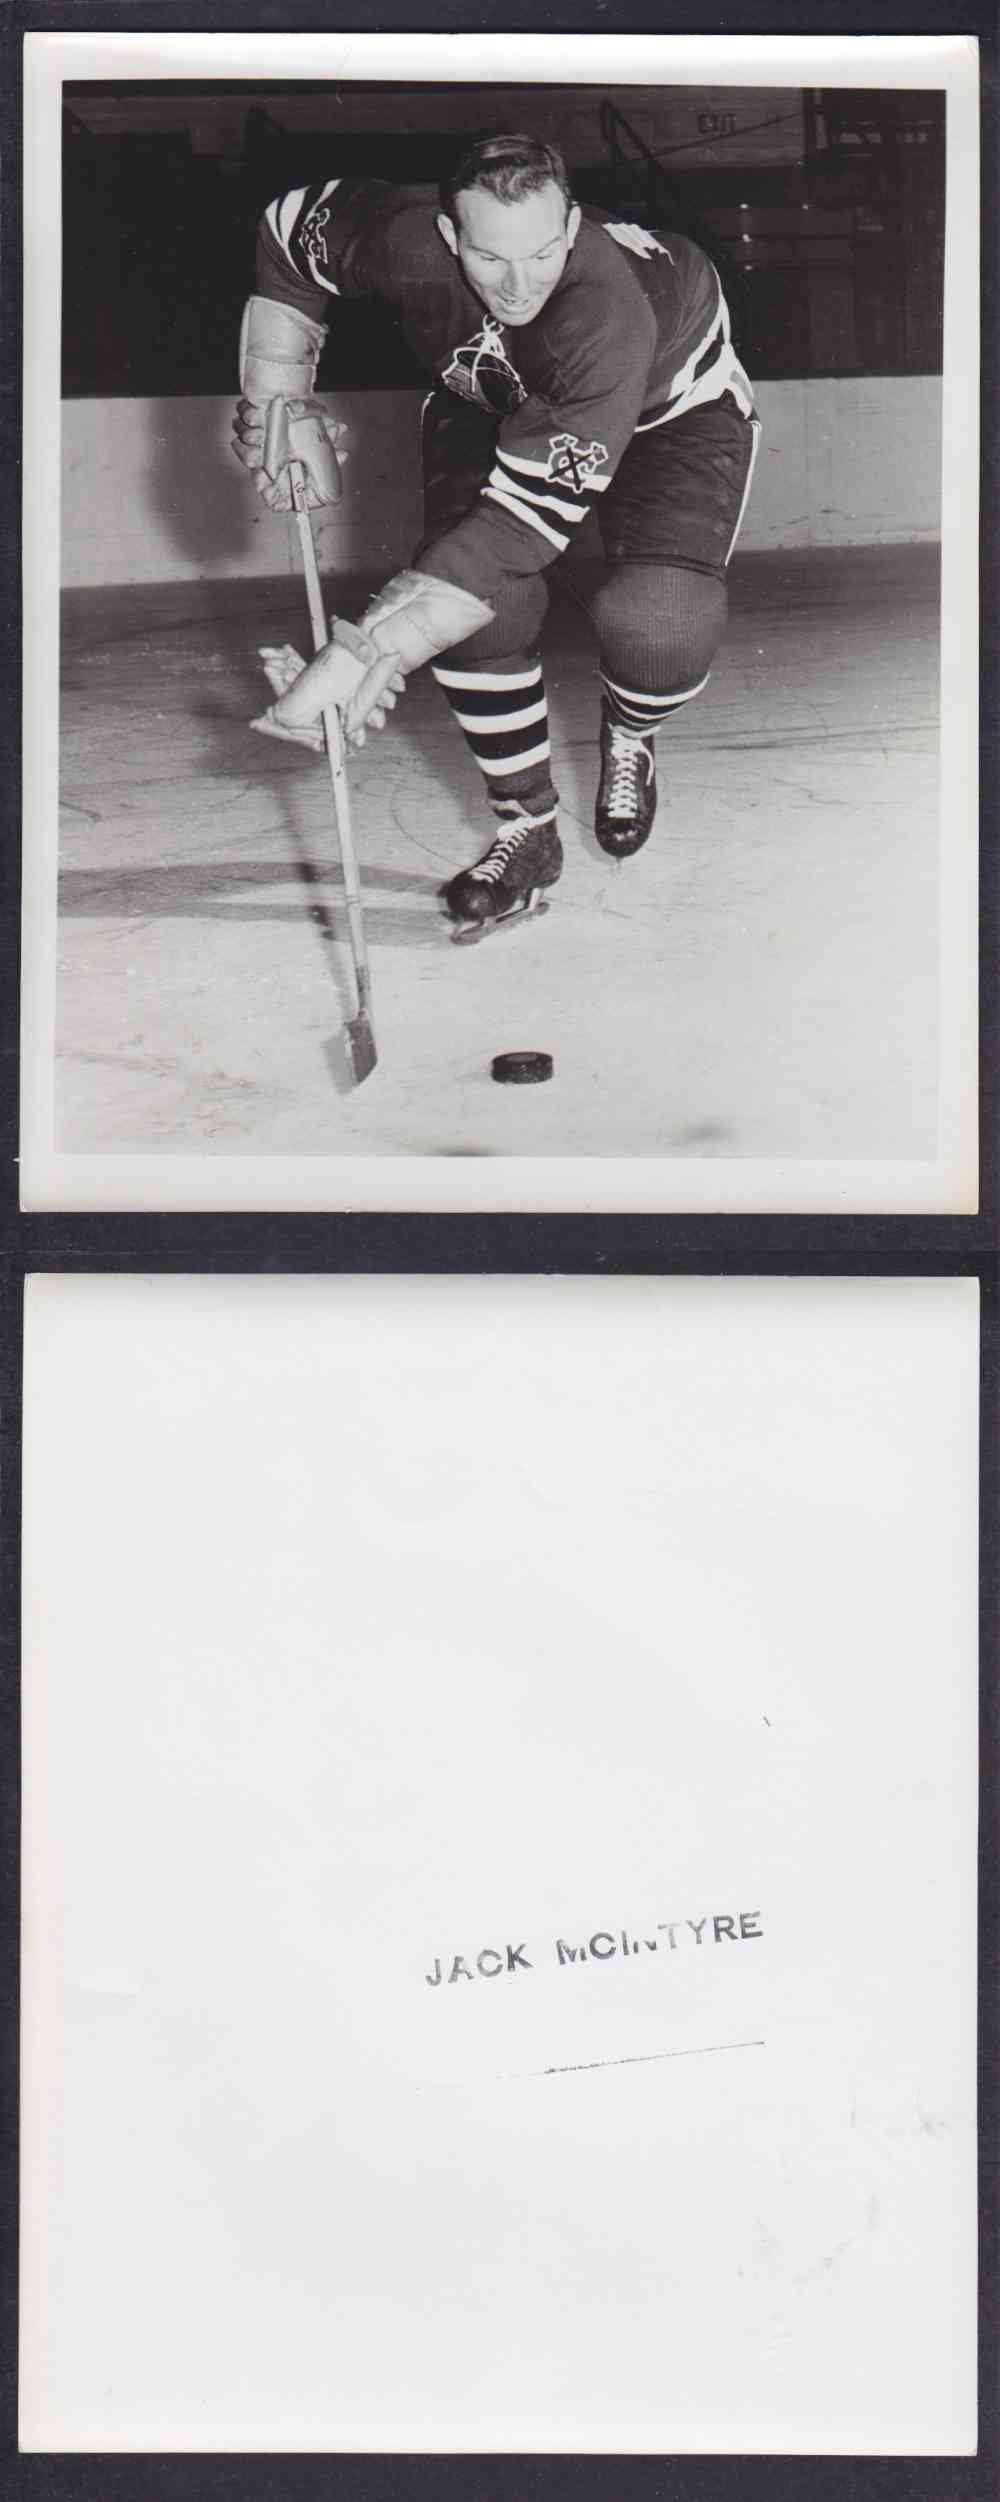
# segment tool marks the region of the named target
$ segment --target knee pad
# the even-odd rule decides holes
[[[709,672],[726,623],[728,609],[726,584],[714,576],[679,567],[632,561],[618,566],[596,595],[591,607],[600,640],[601,669],[610,690],[629,696],[681,700],[699,690]]]
[[[490,622],[451,648],[447,655],[449,665],[487,668],[523,663],[524,655],[536,653],[540,631],[549,603],[544,580],[537,575],[511,579],[489,598],[495,612]]]

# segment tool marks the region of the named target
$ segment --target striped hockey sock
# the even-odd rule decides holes
[[[675,711],[701,692],[707,683],[710,672],[706,670],[696,683],[685,689],[666,695],[652,695],[621,685],[602,672],[602,678],[608,710],[613,720],[636,735],[647,736],[658,729]]]
[[[557,798],[552,782],[547,704],[540,660],[523,660],[515,667],[474,670],[434,666],[433,674],[443,690],[486,782],[491,803],[496,813],[503,816],[524,812],[538,819],[553,815]]]

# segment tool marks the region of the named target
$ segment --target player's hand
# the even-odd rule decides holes
[[[348,428],[328,417],[317,399],[288,401],[286,458],[297,458],[303,465],[309,509],[317,509],[337,502],[340,494],[339,467],[350,455],[341,447]],[[264,464],[267,408],[242,398],[236,406],[232,447],[237,458],[248,471],[260,498],[271,511],[289,511],[293,501],[286,468],[272,478]]]
[[[351,657],[362,673],[353,691],[341,706],[341,718],[344,734],[354,747],[364,746],[367,727],[381,729],[405,687],[405,677],[395,652],[385,653],[364,630],[348,620],[333,616],[330,620],[332,645]]]
[[[252,725],[270,734],[291,739],[321,754],[325,743],[321,711],[336,705],[345,737],[355,748],[364,745],[367,727],[382,728],[405,684],[396,654],[382,654],[368,636],[346,621],[334,618],[332,640],[308,667],[292,646],[264,647],[260,655],[276,702]]]

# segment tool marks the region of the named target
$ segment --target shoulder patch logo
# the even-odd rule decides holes
[[[321,276],[328,266],[325,230],[329,222],[330,210],[327,205],[316,204],[303,221],[300,231],[300,242],[307,262],[314,275]]]
[[[647,230],[632,222],[621,221],[607,224],[604,229],[617,243],[643,259],[648,259],[655,253],[662,254],[672,262],[672,256],[666,246]]]
[[[608,456],[607,446],[595,440],[584,448],[575,434],[562,433],[550,438],[550,454],[545,473],[547,479],[558,482],[580,494]]]

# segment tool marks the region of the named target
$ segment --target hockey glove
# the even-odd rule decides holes
[[[396,575],[368,605],[360,624],[382,650],[391,649],[398,653],[401,666],[407,674],[492,621],[494,611],[476,595],[453,584],[413,570]]]
[[[293,308],[253,295],[245,308],[240,340],[240,399],[235,413],[233,451],[250,473],[259,496],[271,511],[290,510],[293,502],[286,464],[293,457],[303,462],[309,507],[313,509],[339,501],[341,485],[336,447],[346,430],[328,417],[313,391],[324,331],[321,326]],[[267,428],[268,412],[275,403],[283,410],[283,426]]]
[[[405,683],[396,653],[382,651],[360,629],[345,620],[332,619],[332,641],[317,658],[323,667],[322,688],[315,688],[316,661],[307,667],[293,646],[263,647],[260,655],[276,702],[250,725],[263,733],[290,739],[320,754],[325,746],[321,712],[333,704],[339,711],[344,735],[356,748],[364,745],[367,726],[382,728]],[[308,678],[311,686],[303,693],[302,680]]]
[[[412,571],[396,576],[369,605],[357,628],[336,617],[332,622],[332,641],[304,668],[298,668],[280,688],[266,659],[265,667],[278,701],[254,726],[320,750],[324,744],[319,715],[332,702],[342,711],[346,735],[360,745],[367,720],[382,727],[383,707],[392,705],[408,674],[492,620],[493,610],[476,596],[449,583]],[[349,682],[348,661],[354,654],[355,682]]]

